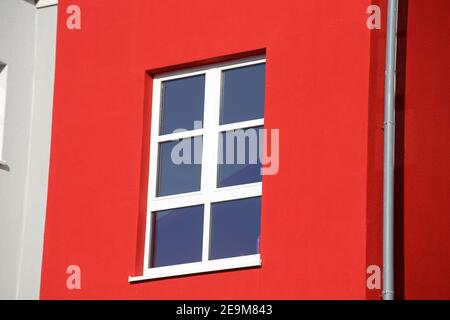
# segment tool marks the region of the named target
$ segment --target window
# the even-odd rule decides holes
[[[6,99],[7,79],[7,74],[8,68],[6,64],[0,61],[0,166],[2,165],[6,165],[5,159],[3,157],[4,130],[5,124]]]
[[[192,70],[157,76],[153,82],[153,103],[150,151],[150,164],[144,269],[144,275],[133,280],[149,279],[229,269],[261,266],[259,251],[262,182],[261,177],[261,162],[257,157],[262,147],[258,130],[264,126],[265,57],[256,57],[235,62],[209,66]]]

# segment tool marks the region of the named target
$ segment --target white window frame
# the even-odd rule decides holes
[[[221,82],[223,71],[267,62],[265,56],[258,56],[245,59],[163,74],[154,77],[153,82],[152,113],[150,140],[150,159],[145,244],[143,275],[129,278],[130,282],[215,271],[261,266],[262,262],[259,254],[212,260],[208,260],[210,248],[211,208],[212,203],[257,197],[262,195],[262,182],[218,188],[217,183],[218,161],[219,133],[231,130],[262,126],[264,125],[264,118],[228,124],[220,125]],[[151,268],[150,259],[151,255],[152,223],[152,215],[159,211],[186,207],[204,205],[203,234],[202,261],[198,262]],[[158,197],[157,196],[158,147],[160,143],[203,135],[201,182],[201,191]],[[203,128],[189,131],[160,135],[161,103],[161,84],[165,81],[191,77],[197,75],[205,75],[205,94]]]
[[[4,158],[4,142],[5,136],[6,112],[6,105],[7,87],[8,65],[0,61],[0,166],[7,166],[7,163]]]

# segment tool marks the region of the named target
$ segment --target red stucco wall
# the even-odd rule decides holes
[[[136,298],[140,299],[187,298],[339,298],[378,298],[380,291],[366,291],[366,265],[381,264],[380,241],[383,103],[383,31],[369,31],[366,26],[368,0],[332,2],[311,0],[262,1],[258,0],[126,1],[87,0],[63,1],[59,5],[59,21],[51,161],[42,277],[41,298]],[[266,50],[267,61],[265,127],[280,129],[280,170],[277,175],[263,177],[263,194],[261,250],[263,266],[257,269],[223,272],[130,284],[127,276],[138,274],[142,260],[148,157],[151,78],[146,71],[182,64],[201,63],[253,50]],[[438,282],[448,271],[448,202],[444,197],[449,184],[449,130],[445,125],[450,115],[445,103],[448,99],[448,86],[442,66],[449,50],[441,36],[433,30],[437,27],[446,28],[445,22],[430,18],[434,13],[444,15],[448,6],[446,0],[416,1],[409,5],[407,77],[406,85],[404,146],[407,151],[404,158],[404,286],[407,297],[422,297],[422,290],[449,297],[449,281]],[[66,7],[77,3],[82,9],[82,30],[66,29]],[[81,267],[82,290],[67,290],[65,268],[74,264]],[[417,281],[416,273],[425,273],[424,278]],[[428,42],[422,50],[421,42],[425,36]],[[409,27],[415,19],[418,26]],[[438,87],[438,91],[422,90]]]

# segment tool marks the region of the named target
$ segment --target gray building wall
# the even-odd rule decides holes
[[[0,61],[7,64],[8,68],[3,154],[3,159],[8,165],[0,165],[0,299],[39,299],[44,228],[45,218],[50,147],[56,37],[57,8],[55,5],[37,8],[34,0],[0,0]]]

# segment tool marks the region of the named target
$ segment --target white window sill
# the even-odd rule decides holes
[[[183,264],[177,265],[160,267],[147,269],[142,276],[129,276],[129,282],[136,282],[155,279],[186,275],[203,273],[235,269],[254,267],[258,267],[262,265],[260,254],[253,255],[214,260]]]

